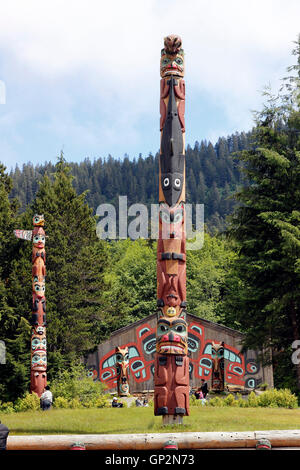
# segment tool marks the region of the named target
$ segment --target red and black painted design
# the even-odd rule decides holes
[[[128,347],[129,372],[133,383],[145,383],[149,381],[154,373],[154,355],[156,351],[156,333],[157,329],[151,327],[148,323],[144,323],[135,329],[136,341],[125,344],[122,348]],[[241,353],[239,349],[224,343],[224,386],[236,386],[242,388],[253,389],[262,382],[262,378],[258,376],[260,369],[260,365],[254,352],[250,353],[248,351]],[[212,382],[213,360],[213,351],[212,344],[218,342],[206,337],[205,327],[201,324],[197,322],[190,322],[188,326],[188,332],[187,347],[189,359],[189,370],[190,380],[194,383],[201,379]],[[94,355],[94,365],[89,365],[89,374],[95,380],[99,380],[106,384],[108,389],[112,389],[117,388],[117,383],[118,377],[116,363],[116,352],[114,348],[102,357]],[[165,344],[160,342],[160,346]]]
[[[35,214],[33,218],[33,231],[15,230],[14,233],[17,238],[28,240],[32,240],[33,245],[32,252],[32,316],[31,321],[32,327],[31,350],[31,373],[30,390],[39,396],[43,393],[44,389],[47,384],[47,355],[46,332],[46,307],[45,288],[46,262],[45,243],[46,237],[44,229],[44,216]]]
[[[186,319],[186,254],[185,219],[185,128],[184,119],[185,87],[183,79],[184,73],[184,54],[179,36],[171,35],[164,39],[164,48],[161,52],[160,72],[161,76],[161,84],[160,109],[161,113],[160,126],[161,132],[159,170],[159,233],[157,253],[157,297],[158,317],[156,335],[156,349],[154,381],[155,385],[154,398],[154,415],[189,415],[189,371],[188,344],[188,331]]]

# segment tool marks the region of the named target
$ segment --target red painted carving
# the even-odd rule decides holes
[[[122,347],[116,347],[116,363],[117,373],[118,395],[121,396],[128,396],[129,394],[128,372],[129,362],[128,351],[128,347],[120,348]]]
[[[189,415],[189,360],[187,356],[177,356],[173,354],[165,355],[157,354],[155,360],[155,386],[154,405],[155,415]]]
[[[211,354],[212,358],[212,373],[211,386],[211,390],[216,391],[224,391],[224,342],[216,342],[212,341],[212,350]]]

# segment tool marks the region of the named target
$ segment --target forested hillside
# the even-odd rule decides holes
[[[235,202],[229,198],[241,183],[241,173],[235,159],[234,153],[248,148],[252,133],[237,133],[226,138],[220,138],[214,147],[210,142],[196,142],[193,149],[189,144],[186,151],[186,162],[187,202],[205,204],[205,220],[210,229],[223,229],[226,216],[232,212]],[[86,200],[90,207],[95,211],[99,204],[106,202],[111,203],[118,207],[118,195],[127,195],[129,205],[137,202],[146,204],[157,203],[158,181],[158,155],[150,155],[144,159],[141,155],[136,159],[130,160],[127,155],[122,159],[114,159],[110,156],[105,159],[99,158],[92,161],[86,159],[79,163],[70,163],[71,172],[74,177],[73,184],[78,195],[87,190]],[[21,169],[17,167],[10,174],[13,181],[13,187],[10,197],[19,199],[22,212],[27,206],[33,199],[39,187],[39,182],[45,174],[51,175],[55,170],[55,164],[49,163],[37,166],[27,163]]]

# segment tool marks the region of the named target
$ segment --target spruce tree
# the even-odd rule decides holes
[[[54,377],[58,369],[67,367],[73,362],[83,357],[85,353],[100,342],[102,333],[101,322],[106,313],[102,308],[101,296],[102,292],[102,278],[104,266],[107,261],[105,255],[105,244],[96,237],[96,221],[92,214],[92,210],[85,201],[86,193],[78,195],[72,185],[73,178],[71,172],[62,155],[56,165],[54,174],[44,175],[35,199],[23,215],[23,227],[31,229],[33,213],[40,213],[44,215],[46,223],[45,227],[46,235],[46,260],[47,340],[48,378]],[[14,279],[18,294],[14,309],[21,311],[28,326],[31,316],[31,258],[30,254],[31,246],[25,242],[22,249],[28,251],[22,256],[15,260],[10,279]],[[30,350],[28,346],[28,352],[27,363],[30,359]]]
[[[274,362],[282,355],[290,352],[289,360],[285,365],[287,376],[292,368],[295,372],[294,385],[300,392],[300,364],[292,364],[291,357],[292,352],[291,345],[295,340],[299,340],[300,314],[300,179],[300,145],[299,72],[300,44],[298,40],[296,51],[299,63],[291,69],[297,70],[297,77],[289,77],[278,96],[273,96],[268,92],[268,101],[263,110],[256,114],[256,128],[254,145],[250,151],[243,151],[240,158],[244,165],[244,171],[249,182],[236,196],[241,205],[233,216],[229,233],[235,239],[239,252],[239,257],[236,268],[241,281],[240,290],[235,295],[233,314],[247,333],[246,346],[260,349],[271,348]]]

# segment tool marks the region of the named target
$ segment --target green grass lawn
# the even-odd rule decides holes
[[[300,429],[300,409],[266,408],[239,408],[229,407],[223,408],[203,407],[192,407],[190,416],[184,418],[184,426],[162,426],[162,418],[153,416],[153,407],[147,408],[135,408],[113,409],[109,408],[97,409],[54,409],[44,412],[40,411],[6,414],[0,414],[0,420],[10,428],[10,435],[41,434],[96,434],[145,433],[193,431],[197,432],[220,431],[243,431],[289,429]]]

